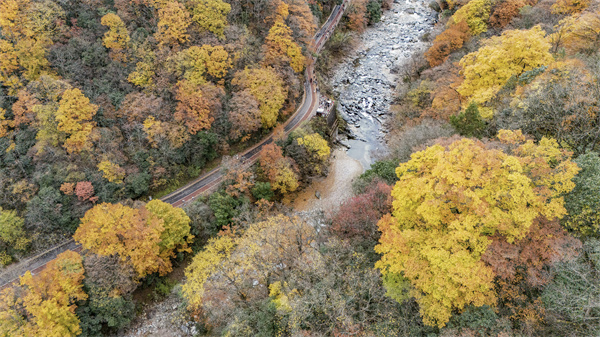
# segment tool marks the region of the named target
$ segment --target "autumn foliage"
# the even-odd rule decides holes
[[[278,145],[271,143],[272,144],[265,145],[261,151],[259,159],[259,165],[266,178],[270,183],[273,190],[285,194],[295,191],[299,185],[298,179],[299,179],[295,169],[293,160],[287,157],[283,156],[283,151]]]
[[[379,233],[376,225],[378,221],[385,214],[391,212],[391,186],[382,182],[374,181],[367,189],[364,193],[357,195],[341,205],[340,209],[332,220],[331,231],[340,237],[352,240],[371,240],[376,241],[379,237]]]
[[[466,22],[469,28],[470,33],[475,36],[487,31],[487,23],[490,13],[491,1],[487,0],[472,0],[456,11],[452,18],[453,23],[457,24],[461,22]]]
[[[271,28],[265,42],[265,64],[274,64],[283,60],[287,60],[294,71],[298,73],[302,71],[304,68],[306,61],[301,49],[292,39],[292,30],[286,25],[284,21],[289,14],[287,4],[281,3],[282,8],[277,11],[282,14],[278,15],[274,24]]]
[[[61,254],[54,260],[48,263],[45,269],[41,271],[39,275],[34,276],[29,272],[22,276],[20,282],[21,287],[17,289],[7,288],[0,293],[0,334],[7,336],[75,336],[81,334],[80,321],[75,312],[76,302],[88,298],[83,289],[84,270],[81,257],[77,252],[68,251]]]
[[[140,278],[150,273],[159,272],[162,276],[172,270],[170,259],[178,251],[187,251],[187,244],[191,237],[189,233],[189,224],[190,220],[181,209],[177,209],[158,200],[153,200],[144,207],[136,209],[118,204],[112,204],[102,203],[89,210],[81,220],[81,224],[73,237],[85,248],[98,255],[105,256],[118,255],[122,263],[132,265]]]
[[[519,10],[525,6],[528,2],[521,0],[508,0],[497,3],[497,5],[493,7],[492,13],[488,22],[493,26],[497,28],[503,28],[510,23],[513,18],[519,15]]]
[[[268,297],[271,280],[285,277],[288,273],[287,268],[281,266],[294,266],[314,259],[315,250],[310,248],[310,244],[315,240],[316,232],[312,226],[298,218],[278,215],[256,223],[252,223],[244,233],[236,237],[224,236],[210,240],[203,251],[196,255],[186,271],[186,282],[183,286],[183,295],[188,304],[188,308],[198,314],[197,319],[203,319],[207,323],[213,325],[226,324],[228,319],[226,311]]]
[[[457,89],[460,94],[480,104],[488,102],[512,76],[518,76],[525,72],[550,63],[554,60],[550,52],[550,45],[545,36],[545,32],[537,25],[529,30],[516,30],[506,31],[500,36],[491,38],[483,42],[484,46],[478,50],[463,57],[460,62],[465,80]],[[490,118],[491,114],[481,114],[485,118]]]
[[[465,139],[455,141],[447,147],[435,145],[413,155],[410,161],[399,166],[396,172],[400,180],[392,190],[393,204],[392,216],[385,216],[379,224],[382,235],[376,250],[383,257],[376,265],[386,277],[384,283],[393,297],[400,300],[405,292],[402,279],[407,279],[411,285],[410,295],[415,297],[420,306],[424,322],[429,325],[445,326],[454,309],[462,310],[468,305],[496,305],[496,296],[493,290],[494,271],[480,260],[492,242],[490,236],[497,235],[510,244],[527,236],[535,219],[541,216],[550,219],[563,217],[566,213],[561,195],[574,187],[572,179],[578,170],[577,165],[570,161],[569,153],[559,150],[556,141],[544,139],[537,145],[523,137],[521,133],[501,130],[497,137],[504,151],[477,141]]]
[[[447,29],[436,37],[433,44],[425,54],[425,56],[431,67],[434,67],[439,65],[446,61],[451,53],[456,50],[460,49],[470,36],[469,27],[465,21],[460,22],[452,25]]]
[[[281,78],[272,67],[266,67],[268,68],[246,69],[241,72],[236,73],[235,77],[232,82],[234,84],[249,92],[258,102],[261,115],[262,127],[269,128],[275,126],[280,111],[283,106],[287,92]]]

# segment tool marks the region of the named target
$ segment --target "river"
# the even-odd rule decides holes
[[[309,186],[289,200],[284,201],[297,211],[324,211],[328,213],[335,212],[341,203],[352,196],[352,180],[370,167],[372,163],[386,153],[385,135],[387,131],[384,126],[398,81],[402,79],[394,72],[407,64],[412,56],[427,46],[420,38],[432,29],[437,17],[436,12],[429,8],[428,2],[423,0],[409,1],[400,1],[396,0],[390,10],[386,11],[381,21],[369,27],[359,38],[356,49],[342,60],[335,68],[331,83],[337,98],[338,110],[347,122],[351,137],[347,138],[340,136],[342,143],[348,146],[349,150],[338,149],[334,151],[328,176],[314,180]]]
[[[407,65],[413,55],[429,45],[421,41],[421,36],[431,30],[437,19],[437,13],[428,7],[428,2],[423,0],[409,1],[400,1],[396,0],[390,10],[386,11],[380,22],[368,27],[360,37],[355,50],[339,62],[335,69],[331,84],[337,97],[338,110],[347,122],[351,137],[347,138],[341,135],[341,142],[350,148],[346,151],[339,149],[334,151],[328,176],[314,181],[305,189],[286,202],[297,211],[312,211],[323,210],[327,213],[335,212],[341,203],[352,196],[352,180],[366,170],[378,158],[384,156],[386,152],[385,135],[387,131],[384,126],[398,81],[401,81],[402,67]]]
[[[338,99],[338,110],[347,122],[352,137],[343,143],[349,146],[348,155],[360,162],[364,169],[368,169],[373,161],[386,153],[385,137],[386,130],[382,129],[387,117],[397,83],[401,81],[402,67],[406,65],[414,54],[427,47],[427,43],[421,42],[421,36],[432,29],[437,19],[437,13],[428,7],[428,1],[419,0],[413,1],[401,1],[395,0],[391,9],[385,12],[381,21],[368,28],[361,36],[357,47],[353,52],[340,62],[334,71],[332,86]]]

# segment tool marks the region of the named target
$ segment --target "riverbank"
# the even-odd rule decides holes
[[[334,70],[334,74],[330,81],[337,99],[338,109],[348,124],[349,136],[341,135],[341,142],[350,148],[346,150],[342,148],[334,150],[328,176],[314,180],[308,187],[285,203],[295,210],[302,212],[323,210],[327,213],[334,213],[343,202],[352,197],[352,180],[369,168],[371,164],[387,154],[386,133],[385,124],[397,85],[401,79],[403,68],[409,66],[412,56],[429,46],[420,39],[424,34],[430,32],[437,21],[437,13],[429,7],[427,1],[421,0],[400,2],[396,0],[390,10],[382,17],[382,21],[368,28],[358,39],[356,49],[341,60]]]
[[[384,136],[388,131],[384,126],[390,110],[397,84],[402,80],[403,69],[410,65],[411,57],[427,47],[428,43],[421,41],[422,36],[431,31],[437,20],[437,14],[425,0],[403,1],[395,0],[391,9],[384,13],[380,22],[370,27],[362,34],[355,50],[341,61],[336,67],[331,82],[341,115],[348,123],[349,137],[341,141],[350,147],[347,154],[361,163],[365,170],[376,160],[385,156],[387,152]]]
[[[352,195],[352,180],[363,172],[363,168],[360,162],[350,157],[343,148],[338,148],[333,151],[332,156],[332,162],[329,169],[329,174],[325,177],[316,179],[306,188],[294,196],[293,200],[288,200],[286,204],[296,211],[302,212],[322,210],[326,213],[332,213],[337,211],[342,201],[349,199]]]

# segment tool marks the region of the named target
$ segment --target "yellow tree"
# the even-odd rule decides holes
[[[169,1],[164,6],[159,9],[158,14],[159,15],[158,30],[155,36],[160,46],[164,45],[175,46],[181,43],[186,43],[189,37],[187,29],[191,22],[189,13],[187,12],[182,4],[176,1]]]
[[[273,191],[278,191],[282,194],[286,194],[295,191],[299,186],[298,179],[298,175],[294,169],[293,162],[290,158],[283,156],[282,150],[277,144],[272,143],[263,147],[260,154],[259,161],[259,166],[270,183]]]
[[[520,132],[500,130],[498,138],[508,153],[499,150],[498,143],[487,145],[481,142],[468,139],[457,140],[446,147],[435,145],[412,155],[411,160],[395,169],[399,179],[392,192],[393,213],[384,217],[379,224],[382,235],[375,249],[383,257],[375,264],[384,274],[384,283],[390,296],[401,301],[408,295],[416,297],[425,324],[442,327],[448,322],[453,310],[461,310],[468,306],[495,305],[496,297],[494,290],[492,269],[481,261],[481,257],[492,241],[490,235],[500,236],[510,244],[525,237],[534,220],[540,216],[550,219],[559,218],[566,214],[561,195],[574,189],[573,178],[578,171],[577,165],[570,160],[570,154],[559,149],[556,141],[544,138],[537,144],[525,139]]]
[[[105,256],[117,255],[122,263],[132,265],[139,278],[154,272],[164,275],[173,270],[170,258],[174,256],[175,251],[188,251],[187,245],[193,237],[189,233],[189,226],[190,220],[183,211],[161,201],[152,201],[147,205],[138,209],[131,208],[120,204],[100,204],[89,210],[81,220],[81,224],[73,237],[85,248],[98,255]]]
[[[160,256],[159,240],[161,234],[164,229],[161,221],[157,217],[149,216],[148,211],[135,209],[118,204],[101,203],[89,210],[82,219],[79,227],[73,237],[81,245],[95,254],[103,256],[118,255],[122,263],[131,264],[139,277],[158,271],[160,266],[166,263]]]
[[[552,13],[557,14],[571,14],[578,13],[589,7],[591,1],[587,0],[557,0],[551,7]]]
[[[52,42],[51,38],[54,33],[54,28],[65,14],[60,6],[52,2],[35,2],[28,0],[1,0],[0,5],[0,27],[4,39],[0,39],[0,82],[9,88],[10,94],[16,94],[17,90],[23,85],[23,80],[30,81],[36,80],[42,75],[46,73],[49,63],[46,58],[46,49]]]
[[[56,113],[56,119],[58,123],[58,131],[66,133],[68,137],[63,145],[68,152],[79,152],[91,146],[88,140],[90,134],[95,124],[91,120],[98,110],[98,106],[90,103],[89,99],[82,93],[78,88],[66,90],[63,94],[59,103],[59,107]]]
[[[232,67],[232,63],[226,50],[221,46],[216,46],[204,45],[201,47],[193,46],[183,51],[178,55],[177,66],[182,69],[184,78],[195,85],[201,85],[207,82],[205,76],[207,74],[215,78],[220,79],[226,75],[228,70]]]
[[[228,259],[235,245],[234,241],[231,237],[225,236],[210,239],[204,248],[204,250],[196,255],[189,267],[186,268],[186,282],[183,286],[183,294],[186,299],[188,306],[193,309],[197,309],[201,307],[204,294],[205,284],[210,276],[215,272],[222,261]]]
[[[220,323],[227,319],[229,313],[240,305],[247,305],[253,301],[262,300],[269,296],[269,287],[274,280],[281,280],[288,271],[281,266],[293,266],[299,263],[315,263],[318,259],[316,252],[311,246],[316,238],[316,231],[312,226],[299,219],[278,215],[250,225],[240,237],[223,236],[209,241],[204,250],[195,256],[191,264],[186,270],[186,282],[183,286],[183,295],[192,311],[204,313],[208,323]]]
[[[10,88],[15,92],[21,84],[19,77],[16,72],[19,68],[19,64],[18,55],[15,50],[14,45],[7,41],[0,38],[0,82],[6,86]]]
[[[120,167],[119,165],[106,160],[100,162],[97,166],[98,170],[103,173],[103,177],[109,181],[114,183],[119,184],[123,183],[123,180],[125,176],[125,170]]]
[[[311,10],[308,2],[304,1],[292,1],[288,3],[290,14],[287,21],[295,34],[297,40],[302,42],[306,45],[310,44],[311,39],[316,30],[315,17]]]
[[[284,86],[283,81],[273,68],[267,66],[266,68],[248,69],[236,73],[232,83],[242,88],[242,90],[247,89],[259,104],[259,109],[261,112],[261,120],[264,128],[270,128],[276,125],[278,116],[287,96],[287,90]]]
[[[226,2],[219,0],[194,0],[189,2],[189,5],[192,6],[192,20],[197,23],[201,31],[209,31],[222,39],[224,38],[224,31],[227,26],[227,16],[231,10],[231,5]]]
[[[164,230],[161,232],[159,245],[161,258],[166,261],[175,256],[175,252],[191,252],[187,244],[192,242],[193,237],[190,233],[190,224],[191,220],[186,214],[184,210],[180,208],[174,207],[170,204],[155,199],[147,203],[145,207],[154,217],[162,220]]]
[[[326,160],[330,154],[330,148],[327,142],[321,135],[317,133],[313,133],[297,139],[298,144],[304,147],[319,160],[322,161]]]
[[[461,94],[480,104],[488,102],[512,76],[518,76],[525,72],[549,63],[554,60],[550,52],[550,43],[546,40],[544,31],[538,25],[529,30],[513,30],[505,31],[502,35],[483,41],[483,46],[478,50],[464,56],[459,63],[463,69],[464,81],[456,90]],[[492,118],[489,114],[481,114],[486,118]]]
[[[83,289],[84,272],[81,255],[70,250],[59,255],[56,259],[49,262],[44,270],[34,277],[29,271],[21,278],[20,283],[26,293],[22,298],[22,303],[30,318],[28,323],[24,330],[26,335],[33,336],[75,336],[81,333],[80,322],[75,312],[77,301],[88,298]]]
[[[129,33],[124,23],[120,17],[113,13],[108,13],[101,18],[101,24],[108,27],[110,29],[104,34],[103,43],[105,47],[111,50],[111,57],[116,60],[126,61],[126,56],[124,52],[128,47],[130,40]]]
[[[454,24],[457,24],[464,21],[469,26],[470,32],[473,36],[475,36],[487,31],[487,22],[490,15],[491,1],[487,0],[472,0],[462,7],[451,17]]]
[[[297,143],[305,149],[309,157],[307,164],[312,167],[308,170],[317,174],[323,174],[324,170],[325,163],[329,157],[331,151],[328,143],[321,135],[317,133],[312,133],[296,139]],[[297,162],[301,165],[306,164],[300,161],[299,158],[295,157]]]
[[[265,58],[264,63],[269,64],[276,64],[282,60],[288,61],[293,70],[298,73],[302,71],[304,68],[306,60],[300,47],[293,41],[291,29],[284,22],[288,14],[287,5],[282,2],[280,6],[286,6],[282,9],[278,9],[278,13],[284,13],[277,16],[274,24],[271,28],[268,35],[265,40]]]

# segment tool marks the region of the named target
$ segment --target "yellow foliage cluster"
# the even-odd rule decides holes
[[[529,30],[513,30],[505,31],[501,36],[493,37],[484,41],[480,49],[464,56],[460,62],[465,80],[457,89],[460,94],[481,105],[492,99],[495,95],[510,78],[552,62],[553,58],[549,51],[550,44],[545,37],[545,33],[540,26],[536,26]],[[489,113],[481,116],[485,118],[491,118],[492,111],[488,108]]]
[[[231,83],[248,90],[259,104],[259,109],[261,112],[261,120],[264,128],[270,128],[276,125],[278,116],[287,96],[287,90],[282,79],[272,67],[262,67],[264,68],[249,69],[236,73],[235,77]]]
[[[160,46],[167,45],[172,46],[187,42],[189,38],[189,34],[186,32],[188,27],[191,22],[189,13],[182,4],[176,1],[169,1],[159,9],[158,13],[159,19],[158,26],[158,30],[155,36]]]
[[[123,53],[128,47],[130,40],[129,33],[124,23],[120,17],[113,13],[108,13],[101,18],[101,24],[108,27],[110,29],[104,34],[103,43],[106,48],[111,49],[113,59],[125,61],[126,57]]]
[[[187,281],[183,286],[183,295],[190,309],[197,312],[203,312],[210,316],[213,308],[235,305],[241,301],[264,296],[263,289],[270,287],[270,291],[282,310],[286,310],[291,293],[285,294],[285,284],[271,285],[271,280],[282,272],[282,265],[291,265],[294,260],[315,261],[314,251],[309,248],[316,235],[314,227],[299,219],[280,215],[252,224],[240,237],[222,236],[210,240],[203,251],[197,254],[185,273]]]
[[[270,30],[266,40],[266,46],[267,48],[265,62],[270,63],[277,59],[285,58],[289,59],[290,65],[294,71],[298,73],[303,70],[306,62],[306,60],[299,46],[291,39],[291,29],[284,23],[278,20]]]
[[[189,139],[189,135],[184,126],[173,123],[158,121],[155,117],[151,116],[144,120],[143,124],[144,130],[146,133],[148,141],[152,147],[157,148],[159,145],[160,138],[166,138],[171,146],[176,149],[181,147]]]
[[[105,256],[118,255],[122,263],[129,264],[133,267],[139,277],[143,277],[150,273],[157,272],[164,275],[172,270],[170,258],[174,256],[175,251],[189,251],[187,244],[192,240],[193,236],[189,234],[190,228],[190,219],[183,210],[158,200],[152,200],[144,207],[135,209],[119,204],[102,203],[89,210],[81,220],[81,224],[73,237],[78,242],[85,248],[98,255]]]
[[[274,24],[269,31],[269,33],[265,40],[265,45],[266,49],[264,62],[267,64],[273,64],[278,61],[283,59],[288,60],[293,70],[298,73],[303,70],[307,59],[304,56],[300,47],[293,41],[291,29],[285,24],[284,19],[288,16],[287,5],[282,3],[279,7],[283,9],[278,8],[278,12],[284,12],[278,16]]]
[[[123,183],[123,180],[125,176],[125,170],[121,168],[118,164],[113,163],[107,160],[104,160],[97,165],[99,171],[103,172],[103,177],[109,181],[114,183],[119,184]]]
[[[64,145],[68,152],[79,152],[86,148],[92,147],[89,143],[89,136],[95,124],[91,120],[98,110],[98,106],[90,103],[89,99],[83,95],[84,94],[78,88],[66,90],[63,94],[59,103],[59,107],[56,113],[56,119],[58,123],[57,131],[64,132],[68,135]]]
[[[2,38],[0,38],[0,83],[8,87],[10,92],[13,96],[23,84],[23,80],[32,81],[47,73],[48,62],[46,58],[46,49],[52,42],[51,38],[54,34],[53,27],[59,19],[66,15],[60,6],[50,1],[44,2],[33,2],[29,0],[1,0],[0,5],[0,28],[2,32]]]
[[[569,14],[578,13],[589,7],[591,1],[587,0],[557,0],[551,7],[553,13],[558,14]]]
[[[465,5],[455,12],[455,13],[452,17],[452,22],[455,24],[465,21],[469,27],[471,35],[475,36],[487,31],[487,22],[490,16],[491,0],[471,0]]]
[[[185,272],[186,278],[186,283],[182,286],[183,294],[190,308],[199,308],[202,304],[202,299],[204,295],[205,285],[208,279],[218,268],[222,261],[228,259],[235,246],[234,240],[227,236],[224,236],[210,239],[203,251],[199,253],[194,257],[193,261],[188,267]]]
[[[149,88],[153,86],[154,66],[151,61],[143,61],[141,62],[137,62],[135,71],[131,72],[128,76],[128,81],[137,86],[144,88]]]
[[[192,83],[197,85],[201,85],[206,83],[205,73],[215,78],[220,79],[226,75],[228,70],[232,67],[232,63],[226,50],[221,46],[204,45],[201,47],[193,46],[183,51],[178,55],[177,66],[183,70],[183,77]]]
[[[591,54],[598,51],[600,47],[600,39],[597,38],[600,36],[600,11],[588,11],[581,13],[572,15],[562,20],[554,27],[555,33],[549,36],[556,50],[559,46],[564,46],[569,52],[574,53],[581,52]]]
[[[222,39],[224,38],[224,31],[227,26],[227,16],[231,10],[231,6],[229,3],[219,0],[194,0],[189,2],[192,7],[192,20],[197,23],[202,31],[209,31]]]
[[[1,0],[0,5],[0,28],[2,32],[2,38],[0,38],[0,82],[9,88],[10,94],[16,94],[17,90],[23,85],[22,80],[32,81],[37,79],[47,71],[48,61],[46,57],[46,47],[53,42],[50,38],[52,33],[48,27],[51,21],[56,20],[65,14],[59,6],[51,3],[36,4],[28,0]],[[39,15],[44,11],[44,15]]]
[[[314,134],[309,134],[302,137],[296,139],[299,145],[304,147],[311,156],[315,163],[317,163],[314,168],[317,173],[320,174],[322,173],[321,167],[324,162],[329,158],[331,151],[327,141],[318,133],[312,133]]]
[[[313,133],[297,139],[299,145],[302,145],[312,153],[314,153],[320,160],[324,160],[328,158],[330,154],[330,148],[327,142],[321,135],[317,133]]]
[[[75,312],[76,307],[75,303],[80,300],[84,300],[88,297],[83,290],[84,271],[81,257],[77,252],[68,251],[59,255],[56,259],[49,262],[44,270],[34,277],[29,271],[20,279],[21,288],[17,290],[10,288],[5,289],[0,295],[0,336],[47,336],[51,337],[74,336],[81,334],[80,321]],[[22,292],[18,296],[17,291]]]
[[[491,242],[488,237],[495,234],[501,235],[510,243],[525,236],[536,217],[541,216],[551,219],[565,215],[562,194],[574,188],[572,179],[578,171],[577,165],[570,161],[570,155],[559,149],[556,141],[544,138],[538,145],[524,138],[521,133],[502,130],[498,136],[499,141],[512,149],[509,154],[487,146],[481,142],[468,139],[457,140],[446,148],[437,144],[413,155],[409,162],[401,164],[396,170],[399,180],[392,191],[393,203],[393,214],[382,219],[379,224],[382,235],[376,251],[383,256],[376,265],[389,280],[406,278],[412,286],[409,294],[416,298],[425,324],[442,327],[448,322],[453,310],[462,310],[468,305],[495,305],[495,297],[492,270],[479,260]],[[387,282],[386,287],[393,293],[403,293],[398,287],[402,282]]]
[[[272,190],[278,191],[282,194],[286,194],[295,191],[299,186],[298,175],[294,170],[288,160],[281,160],[276,163],[277,171],[278,172],[275,176],[274,180],[271,183]]]

